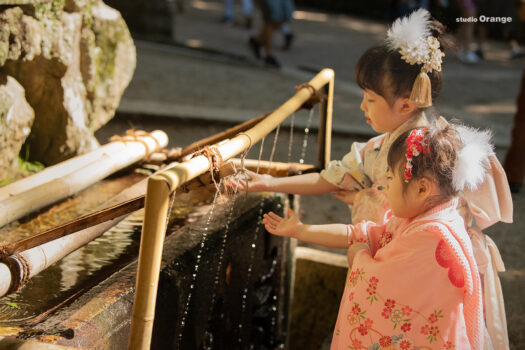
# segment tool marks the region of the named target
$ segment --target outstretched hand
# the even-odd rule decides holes
[[[289,217],[285,219],[274,213],[270,211],[268,214],[264,214],[263,222],[267,231],[275,235],[288,237],[292,237],[296,236],[298,226],[302,224],[302,223],[297,216],[293,210],[289,209],[287,212]]]
[[[225,186],[236,191],[261,192],[270,190],[270,181],[272,177],[269,175],[262,175],[245,169],[244,176],[233,176],[227,179],[225,183]]]

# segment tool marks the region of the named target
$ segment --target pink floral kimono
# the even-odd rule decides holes
[[[510,223],[513,215],[512,200],[504,170],[495,156],[491,156],[490,165],[483,183],[474,191],[466,191],[460,195],[458,210],[463,218],[474,248],[474,253],[482,279],[486,326],[494,349],[509,349],[505,312],[500,281],[497,273],[505,270],[499,251],[492,239],[481,231],[499,221]],[[380,135],[364,143],[353,143],[350,152],[340,161],[332,161],[327,168],[321,172],[321,176],[331,183],[343,189],[359,191],[351,208],[353,224],[363,221],[373,221],[380,224],[384,222],[385,214],[389,209],[384,191],[387,168],[387,155],[393,141],[405,131],[421,126],[428,125],[428,121],[424,114],[410,119],[393,132]],[[441,117],[440,122],[447,123]]]
[[[457,349],[483,349],[484,327],[480,278],[471,243],[462,219],[457,210],[458,200],[454,199],[410,220],[393,217],[381,225],[370,222],[363,222],[357,225],[349,225],[349,246],[366,240],[368,245],[356,253],[346,283],[334,332],[331,349]]]

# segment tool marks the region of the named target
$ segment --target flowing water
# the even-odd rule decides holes
[[[306,128],[304,129],[304,133],[301,152],[299,162],[300,164],[304,164],[305,160],[307,147],[311,123],[313,118],[314,112],[314,108],[313,108],[311,109],[310,109]]]
[[[219,192],[220,191],[216,191],[214,197],[205,225],[203,229],[203,233],[198,251],[196,258],[196,262],[194,266],[191,283],[189,287],[188,295],[183,311],[179,329],[180,329],[177,340],[177,348],[180,349],[181,343],[190,305],[192,297],[192,293],[195,286],[195,284],[203,251],[205,247],[210,223],[213,217],[214,212]],[[222,178],[218,185],[221,186]]]

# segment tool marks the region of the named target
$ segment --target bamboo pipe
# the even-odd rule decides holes
[[[144,194],[140,196],[86,215],[68,222],[22,239],[17,242],[0,244],[0,252],[8,256],[18,253],[63,237],[70,234],[96,225],[124,215],[129,214],[144,207]]]
[[[115,154],[105,153],[101,154],[99,158],[94,161],[75,171],[70,173],[65,177],[57,178],[10,197],[0,202],[0,227],[12,221],[22,217],[30,213],[74,194],[103,179],[109,175],[117,171],[135,163],[151,153],[159,147],[165,147],[168,142],[167,135],[162,131],[155,131],[148,136],[138,136],[139,141],[124,137],[122,141],[117,141],[125,144],[125,148]]]
[[[145,350],[150,348],[161,259],[168,212],[169,195],[175,191],[177,187],[207,171],[209,167],[208,159],[201,155],[154,175],[149,179],[146,200],[145,216],[141,238],[133,312],[128,348],[133,350],[140,349]],[[310,90],[302,88],[295,95],[267,117],[255,126],[216,148],[225,161],[242,152],[268,134],[290,115],[303,105],[311,96]],[[324,69],[308,83],[317,90],[334,79],[334,72],[330,69]]]
[[[0,297],[14,291],[10,287],[13,283],[17,285],[18,289],[23,286],[24,281],[26,281],[62,258],[98,237],[125,218],[129,213],[119,217],[77,232],[69,235],[22,252],[16,255],[16,259],[27,262],[28,270],[24,271],[10,270],[5,263],[0,263]],[[105,203],[100,207],[107,207],[136,197],[142,194],[146,191],[147,183],[147,179],[145,179],[123,191]]]
[[[265,114],[251,119],[217,134],[193,143],[186,147],[181,151],[180,158],[184,157],[208,145],[213,144],[233,136],[240,132],[244,131],[252,127],[265,118],[269,114]]]
[[[216,147],[225,161],[244,151],[252,145],[258,142],[261,138],[269,133],[299,108],[310,98],[311,94],[310,89],[302,88],[295,95],[255,126],[221,145]],[[152,181],[157,178],[165,178],[170,187],[170,191],[174,191],[178,186],[208,170],[209,166],[208,159],[203,156],[199,156],[167,169],[152,177]],[[308,83],[318,90],[332,80],[334,75],[333,70],[329,69],[324,69]]]
[[[62,177],[70,173],[86,166],[86,165],[98,160],[105,154],[117,154],[126,148],[126,143],[119,141],[112,141],[88,153],[78,156],[72,158],[52,166],[47,167],[41,171],[37,173],[16,181],[0,188],[0,202],[7,198],[29,190],[42,184],[50,181],[59,177]]]
[[[272,176],[283,177],[302,173],[318,169],[313,165],[309,164],[293,163],[289,163],[262,161],[251,159],[244,159],[244,168],[255,172],[258,168],[260,174],[268,174]],[[236,166],[237,168],[241,168],[242,163],[241,159],[237,158],[233,158],[230,162]],[[223,175],[221,167],[221,178]]]

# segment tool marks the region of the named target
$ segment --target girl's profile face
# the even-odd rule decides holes
[[[407,115],[400,113],[401,104],[403,103],[402,99],[397,98],[392,106],[387,102],[385,98],[369,89],[365,89],[363,92],[363,99],[360,106],[361,110],[364,112],[367,123],[377,132],[382,133],[394,131],[398,127],[410,118],[410,114]]]
[[[395,216],[403,218],[413,218],[422,212],[422,206],[417,195],[417,185],[412,181],[411,181],[405,191],[403,187],[404,177],[400,175],[397,165],[395,170],[389,168],[387,176],[387,182],[386,193],[390,208]]]

